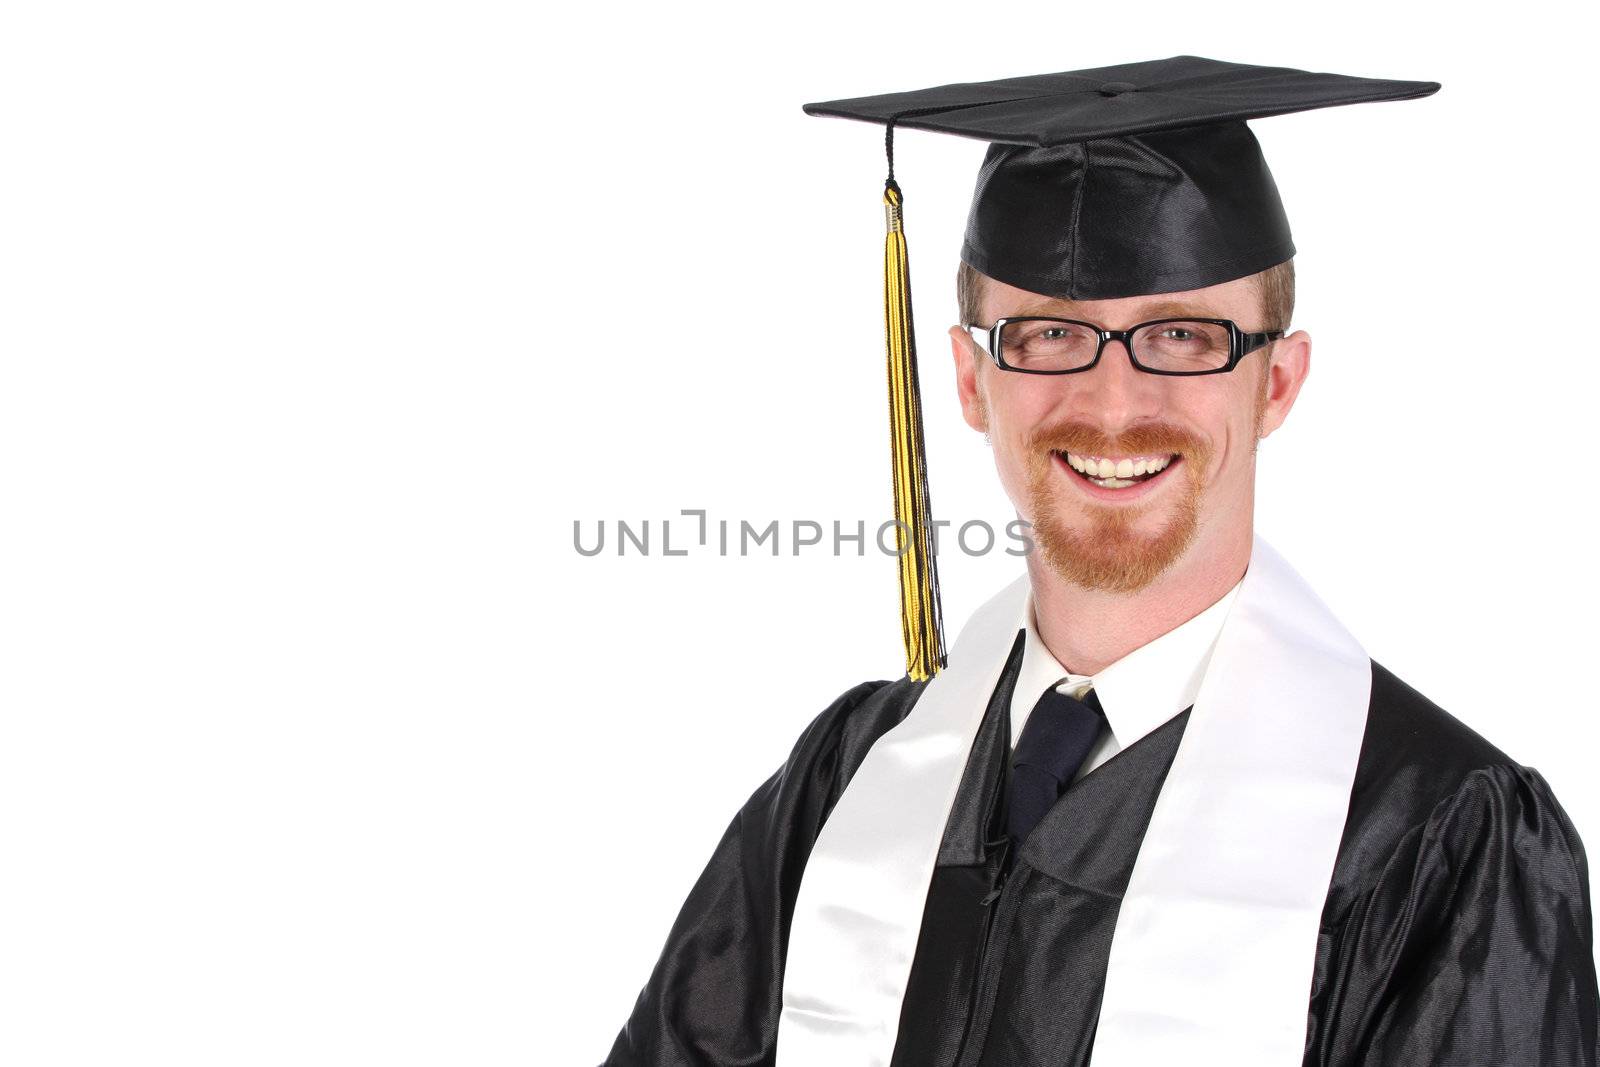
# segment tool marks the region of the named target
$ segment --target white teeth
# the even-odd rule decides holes
[[[1113,488],[1119,488],[1136,483],[1129,480],[1142,475],[1154,475],[1171,464],[1172,456],[1126,458],[1115,461],[1100,457],[1088,457],[1066,452],[1065,456],[1067,463],[1075,470],[1085,475],[1097,484]]]

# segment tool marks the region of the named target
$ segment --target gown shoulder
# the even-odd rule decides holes
[[[828,813],[876,740],[906,717],[926,684],[903,677],[895,681],[880,680],[861,682],[843,693],[811,721],[798,738],[783,766],[752,795],[743,812],[767,810],[803,793],[820,805],[822,816]]]
[[[907,715],[924,685],[904,678],[897,681],[869,681],[848,689],[810,722],[779,769],[754,791],[734,817],[681,909],[656,965],[605,1061],[606,1067],[705,1067],[727,1064],[771,1064],[781,1003],[781,974],[789,928],[802,873],[821,826],[873,743]]]
[[[1376,663],[1371,706],[1348,819],[1324,915],[1313,991],[1307,1064],[1595,1064],[1597,999],[1586,856],[1579,836],[1542,776],[1512,759]]]

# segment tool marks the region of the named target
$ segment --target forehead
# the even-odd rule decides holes
[[[1080,319],[1115,328],[1157,318],[1184,316],[1233,319],[1248,328],[1260,315],[1261,300],[1257,284],[1253,276],[1203,288],[1146,296],[1098,300],[1068,300],[1031,292],[988,278],[983,286],[984,306],[989,321],[1003,317],[1044,316]]]

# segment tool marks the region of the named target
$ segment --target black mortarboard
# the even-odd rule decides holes
[[[1423,97],[1439,90],[1438,83],[1368,79],[1183,57],[804,105],[808,114],[868,120],[887,126],[889,239],[886,290],[897,514],[908,534],[901,560],[903,613],[910,674],[930,676],[943,662],[936,575],[927,525],[927,501],[900,192],[893,175],[893,132],[898,127],[943,132],[992,142],[977,181],[960,258],[982,274],[1030,291],[1068,299],[1108,299],[1202,288],[1261,272],[1295,255],[1287,219],[1270,172],[1245,120],[1339,105]]]

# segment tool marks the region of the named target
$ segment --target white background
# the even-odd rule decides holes
[[[659,521],[690,507],[733,521],[882,521],[889,509],[879,296],[881,131],[802,116],[801,102],[1188,53],[1446,85],[1439,96],[1256,123],[1293,221],[1314,372],[1290,423],[1263,448],[1259,527],[1308,577],[1377,659],[1551,781],[1580,830],[1597,841],[1592,443],[1596,389],[1591,39],[1550,4],[1470,5],[919,4],[696,7],[455,3],[10,4],[0,31],[0,1057],[7,1064],[562,1064],[600,1061],[654,960],[677,908],[738,804],[781,762],[802,726],[848,686],[901,672],[893,563],[884,557],[659,555]],[[934,504],[943,518],[1008,520],[984,444],[957,419],[944,340],[960,231],[982,144],[908,132],[899,139],[923,347]],[[951,630],[1018,564],[954,553],[941,563]],[[652,556],[577,555],[572,522],[654,521]]]

